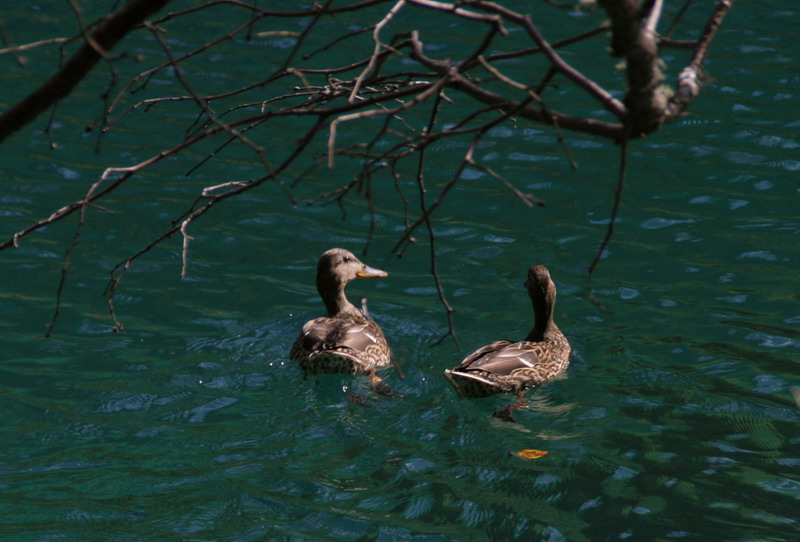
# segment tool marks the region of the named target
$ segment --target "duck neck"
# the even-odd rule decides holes
[[[344,290],[347,283],[331,282],[327,282],[323,279],[318,278],[317,283],[317,289],[326,307],[329,316],[333,316],[343,313],[351,313],[358,312],[355,306],[350,303],[346,296]]]
[[[533,306],[535,319],[533,328],[528,335],[525,340],[533,342],[540,342],[546,339],[553,330],[557,329],[553,320],[554,304],[554,300],[549,300],[544,296],[538,296],[533,299]]]

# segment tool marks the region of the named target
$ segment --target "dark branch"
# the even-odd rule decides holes
[[[91,40],[86,41],[63,67],[40,87],[6,112],[0,116],[0,142],[32,121],[44,111],[70,94],[96,64],[109,51],[132,30],[142,23],[146,18],[157,12],[167,4],[169,0],[131,0],[122,7],[107,17],[91,35]]]

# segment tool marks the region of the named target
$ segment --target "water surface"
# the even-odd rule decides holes
[[[125,276],[114,302],[125,332],[114,334],[103,292],[110,270],[162,231],[201,187],[252,173],[244,155],[228,154],[187,178],[183,174],[202,157],[198,151],[158,166],[104,202],[116,215],[92,211],[72,262],[60,319],[50,340],[43,338],[75,219],[47,227],[0,256],[0,310],[4,342],[0,379],[0,505],[3,537],[12,540],[673,540],[792,540],[800,534],[800,413],[790,391],[798,379],[798,126],[795,12],[758,4],[737,3],[714,44],[708,69],[712,78],[686,119],[631,147],[629,180],[614,240],[592,279],[585,273],[608,223],[616,175],[617,149],[604,142],[569,134],[578,169],[572,171],[552,131],[520,123],[496,128],[478,157],[548,205],[530,210],[481,172],[470,171],[435,217],[439,270],[455,316],[461,351],[450,339],[431,347],[448,329],[429,270],[428,245],[423,230],[401,260],[389,254],[403,227],[403,211],[392,186],[376,184],[380,223],[364,261],[389,271],[389,278],[352,283],[351,299],[365,296],[396,352],[406,378],[388,371],[386,381],[406,398],[390,400],[372,395],[366,378],[338,376],[305,377],[286,355],[301,323],[322,311],[312,280],[317,256],[330,246],[365,247],[371,217],[365,204],[353,199],[346,221],[334,206],[292,205],[278,186],[269,185],[218,208],[193,226],[188,277],[181,280],[180,238],[171,239],[141,259]],[[57,110],[56,151],[50,150],[41,119],[3,145],[0,226],[5,237],[81,195],[104,167],[141,160],[185,126],[186,118],[133,115],[95,151],[96,135],[82,132],[98,111],[97,91],[108,79],[99,71]],[[441,374],[470,350],[497,337],[520,338],[530,329],[532,313],[522,282],[530,264],[547,264],[559,288],[556,318],[574,346],[573,362],[565,377],[532,392],[513,425],[491,417],[510,397],[460,401]],[[24,71],[3,56],[4,77],[13,81],[4,108],[49,71],[52,53],[36,53]],[[48,17],[34,5],[10,10],[7,27],[29,19],[52,30],[74,27],[65,5]],[[465,148],[447,143],[430,156],[429,180],[435,187],[446,181]],[[320,169],[299,190],[302,197],[316,196],[341,165],[335,172]],[[213,79],[252,69],[248,60],[226,58]],[[508,453],[533,448],[549,454],[526,462]],[[257,39],[251,48],[269,56],[279,44]],[[288,145],[291,137],[276,133],[274,145]]]

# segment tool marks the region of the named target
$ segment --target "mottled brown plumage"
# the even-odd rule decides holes
[[[345,249],[334,248],[325,252],[319,259],[317,270],[317,289],[327,309],[327,315],[306,322],[291,349],[290,357],[310,373],[372,373],[375,369],[389,365],[391,358],[391,351],[381,329],[375,321],[365,315],[347,300],[344,290],[349,281],[358,277],[387,277],[387,272],[366,266],[354,255]]]
[[[571,349],[568,341],[553,320],[556,292],[556,288],[546,267],[540,265],[530,267],[525,285],[532,301],[535,315],[534,327],[523,341],[498,340],[480,348],[468,356],[456,367],[444,372],[462,397],[481,397],[499,393],[522,393],[529,388],[551,380],[567,367]]]

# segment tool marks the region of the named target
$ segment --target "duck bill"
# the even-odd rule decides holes
[[[382,270],[374,268],[365,265],[357,272],[356,276],[362,278],[368,278],[373,277],[380,278],[387,277],[388,273]]]

